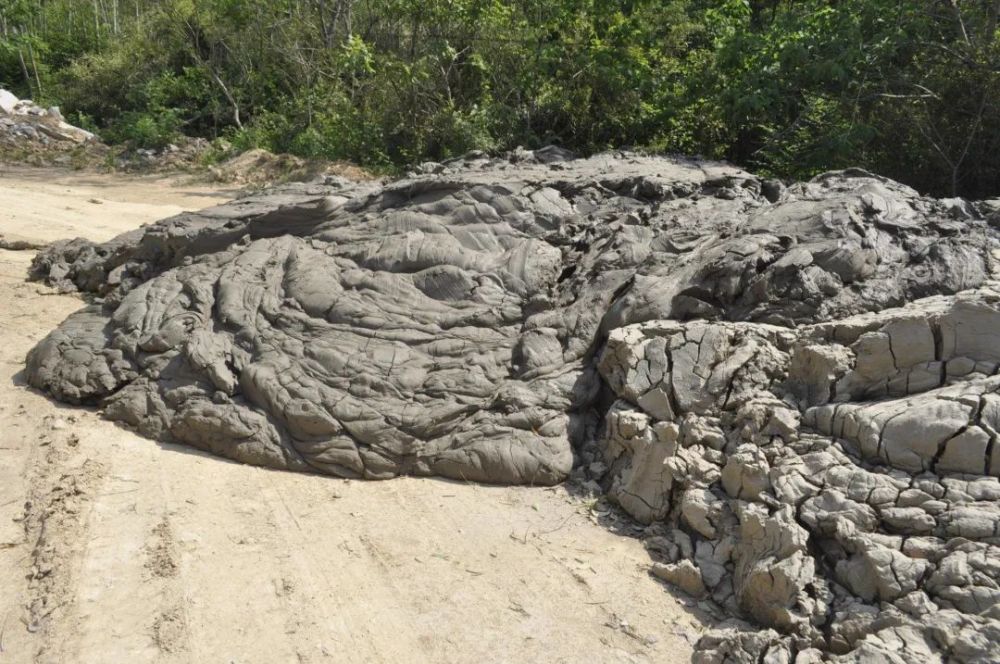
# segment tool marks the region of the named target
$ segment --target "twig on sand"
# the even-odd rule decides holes
[[[536,536],[541,535],[545,535],[550,534],[556,532],[560,530],[567,525],[567,523],[574,517],[579,515],[575,514],[570,514],[558,526],[548,530],[543,530],[537,531]]]
[[[9,616],[9,610],[5,615],[3,620],[0,624],[0,653],[5,652],[4,643],[4,639],[6,628],[7,623]]]

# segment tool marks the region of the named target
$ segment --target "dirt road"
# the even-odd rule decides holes
[[[82,302],[23,280],[34,252],[0,250],[0,569],[0,662],[237,662],[686,662],[701,628],[698,619],[646,572],[649,558],[639,542],[597,525],[591,502],[571,495],[563,488],[490,487],[435,480],[407,479],[370,483],[270,471],[223,461],[185,448],[155,443],[100,419],[96,412],[63,407],[24,387],[21,370],[27,350]],[[166,179],[127,178],[19,169],[0,169],[0,239],[30,245],[72,235],[102,239],[166,215],[223,201],[230,192]]]

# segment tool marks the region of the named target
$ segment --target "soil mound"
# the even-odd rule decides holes
[[[263,149],[256,148],[236,155],[208,168],[210,175],[219,182],[233,183],[253,188],[288,182],[313,180],[318,177],[332,175],[359,181],[375,179],[370,173],[360,167],[344,162],[331,162],[323,160],[310,160],[288,154],[275,154]]]
[[[29,354],[26,373],[31,384],[66,402],[100,404],[106,415],[155,438],[182,442],[248,463],[348,477],[386,478],[401,474],[433,475],[488,482],[552,484],[576,473],[597,478],[609,496],[644,524],[656,574],[734,617],[699,643],[699,661],[988,661],[1000,639],[1000,374],[1000,286],[993,279],[996,212],[961,200],[930,200],[897,183],[854,169],[786,187],[720,163],[615,153],[580,159],[556,149],[422,165],[417,173],[390,184],[337,179],[283,186],[196,214],[182,214],[99,245],[76,239],[47,248],[33,263],[33,277],[95,294],[95,303],[70,317]]]

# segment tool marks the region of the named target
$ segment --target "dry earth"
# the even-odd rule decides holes
[[[0,551],[0,662],[515,662],[687,662],[703,624],[648,573],[649,559],[639,540],[613,533],[614,514],[565,488],[494,487],[414,478],[377,482],[344,481],[245,466],[141,438],[84,410],[63,407],[24,387],[22,362],[28,350],[82,301],[23,280],[33,252],[0,250]],[[163,178],[130,178],[11,168],[0,171],[0,240],[28,246],[78,235],[100,240],[154,219],[220,202],[232,192]]]

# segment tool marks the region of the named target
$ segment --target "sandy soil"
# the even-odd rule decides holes
[[[612,533],[591,502],[559,488],[492,487],[418,478],[369,483],[277,472],[227,462],[181,447],[155,443],[100,419],[96,412],[64,407],[23,386],[23,358],[31,346],[82,302],[23,279],[34,252],[0,250],[0,549],[0,662],[237,662],[686,662],[702,626],[698,618],[647,572],[649,558],[637,540]],[[179,211],[214,204],[231,194],[218,188],[182,184],[177,180],[84,175],[48,170],[6,169],[0,172],[0,237],[34,244],[77,234],[99,239]]]
[[[153,176],[122,178],[115,176],[66,170],[19,167],[0,164],[0,241],[36,243],[81,236],[102,242],[124,231],[183,211],[218,204],[232,197],[234,192],[220,187],[190,184],[176,177]]]

